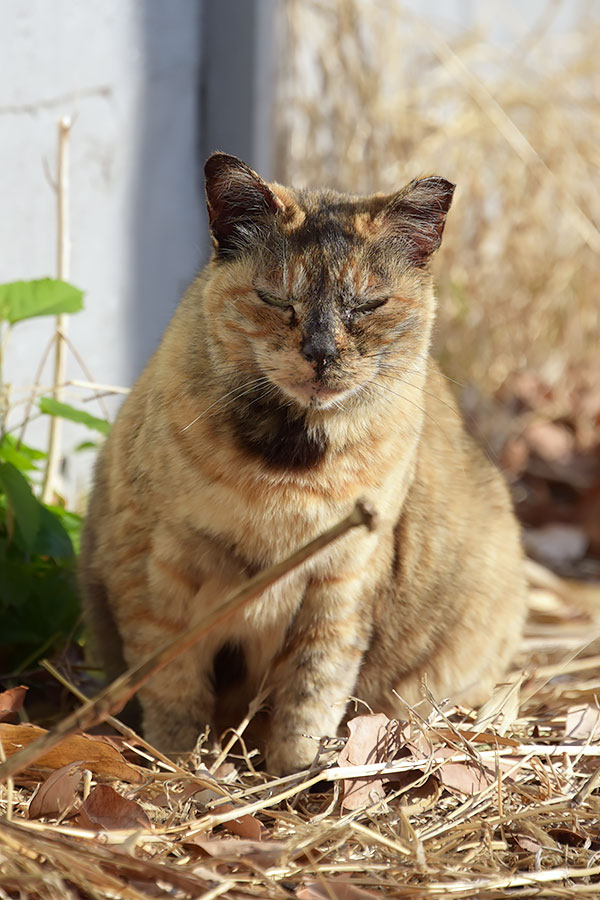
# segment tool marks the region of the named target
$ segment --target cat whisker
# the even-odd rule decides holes
[[[464,383],[452,378],[439,370],[428,365],[430,361],[420,352],[413,352],[402,349],[402,358],[416,360],[418,369],[424,366],[427,372],[445,380],[459,387],[464,387]],[[382,359],[380,350],[365,354],[364,359],[375,359],[380,366],[385,366],[389,368],[400,368],[398,364],[391,363],[387,358]],[[413,366],[409,371],[415,371]],[[407,371],[402,367],[401,371]]]
[[[433,374],[438,377],[459,387],[464,387],[464,383],[452,378],[439,370],[434,369]],[[427,359],[421,360],[418,354],[414,354],[413,358],[416,358],[425,363],[427,363]],[[426,366],[426,372],[431,373],[432,369],[428,366]],[[385,364],[391,365],[386,359]],[[411,356],[408,354],[402,354],[405,356]]]
[[[439,421],[435,418],[423,407],[403,394],[393,390],[386,385],[375,382],[370,383],[374,387],[388,392],[418,409],[424,416],[436,426],[446,439],[450,448],[454,450],[454,446],[450,440],[446,431],[442,426]]]
[[[249,390],[244,391],[231,399],[225,406],[229,405],[241,396],[243,396],[251,391],[253,387],[262,382],[270,382],[266,376],[261,376],[260,378],[254,379],[240,386],[237,386],[215,401],[182,429],[182,433],[186,431],[195,424],[228,397],[245,388],[249,388]]]
[[[414,387],[418,389],[420,393],[424,394],[446,407],[456,418],[460,419],[460,413],[453,406],[443,399],[425,388],[407,380],[407,379],[396,373],[387,371],[382,369],[378,374],[384,377],[391,378],[400,383],[405,384],[410,387]]]

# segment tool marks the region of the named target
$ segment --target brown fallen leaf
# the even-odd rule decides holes
[[[0,722],[14,722],[18,721],[18,711],[22,708],[28,687],[21,685],[0,693]]]
[[[493,779],[492,775],[487,775],[476,766],[466,763],[449,763],[441,767],[436,773],[444,787],[451,791],[455,791],[459,793],[471,796],[485,789],[490,784]],[[436,751],[437,756],[440,751]]]
[[[517,844],[521,849],[531,853],[537,853],[542,848],[542,844],[537,839],[526,834],[515,834],[514,838]]]
[[[435,807],[441,793],[440,782],[435,775],[430,775],[423,784],[411,788],[405,793],[401,795],[400,800],[401,805],[406,807],[406,811],[411,815],[418,815]],[[411,773],[412,778],[414,779],[414,773]]]
[[[80,760],[63,766],[51,773],[42,784],[30,803],[28,813],[30,819],[45,816],[59,815],[74,804],[82,778],[84,765]]]
[[[357,766],[393,760],[404,751],[403,745],[404,741],[398,722],[390,720],[385,714],[375,714],[355,717],[347,723],[349,738],[338,756],[338,766]],[[343,788],[342,809],[352,810],[377,801],[385,796],[384,785],[387,779],[382,776],[360,776],[355,779],[344,779]]]
[[[600,735],[600,709],[594,705],[586,704],[579,704],[568,708],[565,730],[565,737],[573,739],[591,740]]]
[[[548,835],[559,844],[568,846],[577,847],[583,846],[588,838],[585,834],[573,830],[565,827],[548,828]],[[589,849],[594,850],[598,849],[598,841],[595,847],[591,846]]]
[[[520,821],[516,827],[516,830],[512,836],[520,848],[531,853],[537,853],[541,848],[554,849],[558,849],[556,842],[548,835],[544,829],[532,821]]]
[[[161,792],[152,798],[153,805],[161,808],[172,809],[178,805],[192,799],[204,805],[211,800],[217,799],[221,796],[215,791],[205,788],[201,785],[193,782],[186,782],[188,783],[171,786],[168,792]]]
[[[108,785],[101,784],[96,786],[83,804],[77,819],[79,825],[84,828],[114,830],[141,829],[152,830],[152,825],[145,812],[136,801],[125,798]]]
[[[448,762],[441,765],[434,773],[446,789],[470,796],[486,788],[494,779],[494,774],[481,769],[475,764],[468,762]],[[457,753],[452,747],[435,747],[433,752],[436,758],[452,757]]]
[[[336,900],[372,900],[383,895],[367,891],[354,885],[348,881],[340,879],[331,879],[324,882],[308,882],[296,890],[296,896],[301,900],[331,900],[332,896]]]
[[[119,751],[105,741],[83,734],[75,734],[67,737],[41,757],[35,765],[55,770],[76,761],[82,761],[83,765],[97,775],[110,776],[134,784],[142,784],[146,778],[138,768],[125,762]],[[45,729],[30,724],[14,725],[0,722],[0,737],[6,756],[10,756],[41,736],[48,733]]]
[[[254,841],[261,841],[268,832],[265,826],[257,819],[253,816],[248,814],[240,814],[239,818],[236,818],[223,823],[223,827],[242,838]],[[218,814],[230,812],[236,808],[231,804],[224,804],[218,807]]]
[[[238,771],[235,765],[226,761],[220,765],[214,772],[210,773],[206,769],[202,768],[202,770],[196,768],[196,774],[202,774],[202,772],[207,773],[210,777],[222,782],[228,783],[235,779]]]

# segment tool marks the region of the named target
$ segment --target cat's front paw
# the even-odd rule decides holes
[[[282,776],[294,773],[301,770],[310,768],[315,759],[319,748],[319,740],[299,735],[289,735],[281,741],[273,741],[268,745],[266,753],[266,770],[273,775]]]

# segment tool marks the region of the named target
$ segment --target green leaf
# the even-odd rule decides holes
[[[110,428],[110,423],[103,419],[98,418],[84,411],[58,401],[53,398],[42,398],[39,405],[42,412],[51,415],[58,416],[83,425],[88,428],[98,431],[104,435],[108,435]]]
[[[75,452],[79,452],[87,450],[92,450],[96,451],[100,448],[98,442],[94,441],[83,441],[77,445],[74,449]]]
[[[13,512],[14,518],[27,549],[31,551],[36,540],[40,525],[41,505],[32,492],[28,482],[15,466],[8,462],[2,462],[0,466],[0,486],[3,488]]]
[[[9,434],[5,434],[0,443],[0,460],[12,463],[17,468],[22,471],[29,471],[36,469],[36,461],[45,458],[46,454],[19,442],[16,438]]]
[[[0,319],[7,321],[12,324],[19,321],[42,315],[54,315],[77,312],[83,308],[83,292],[71,285],[63,281],[46,278],[32,281],[20,281],[0,285]]]
[[[34,553],[60,560],[72,559],[74,555],[73,545],[69,535],[58,515],[51,509],[41,506],[40,525],[33,550]]]
[[[72,547],[77,554],[79,549],[80,537],[83,521],[83,517],[61,506],[53,505],[48,505],[47,509],[61,522],[64,529],[70,540]]]
[[[62,506],[49,506],[48,508],[53,514],[59,518],[63,525],[65,530],[69,536],[73,548],[75,553],[79,553],[79,545],[81,537],[81,530],[83,523],[83,517]]]
[[[30,561],[16,560],[0,568],[0,662],[4,671],[19,668],[34,661],[51,646],[62,643],[76,626],[79,615],[79,608],[74,561],[57,562],[33,556]]]

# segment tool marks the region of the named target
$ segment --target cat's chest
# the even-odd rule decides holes
[[[213,452],[200,457],[194,465],[182,465],[179,459],[175,460],[171,477],[167,479],[163,468],[162,484],[170,484],[165,504],[179,518],[200,532],[212,535],[235,547],[251,567],[263,567],[281,560],[346,516],[359,498],[367,500],[376,508],[382,528],[393,527],[399,514],[412,471],[412,455],[400,452],[390,443],[383,453],[370,455],[363,447],[359,452],[348,451],[299,471],[289,471],[252,458],[239,458],[230,446],[214,447]]]

